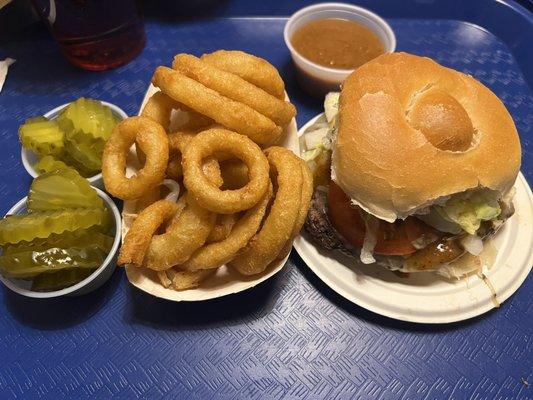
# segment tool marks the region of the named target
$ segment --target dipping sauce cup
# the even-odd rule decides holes
[[[394,52],[396,48],[396,38],[390,26],[382,18],[368,10],[357,6],[339,3],[320,3],[302,9],[293,14],[285,25],[284,34],[284,40],[291,53],[292,59],[297,71],[297,79],[301,87],[312,96],[322,98],[329,92],[339,90],[341,84],[355,69],[340,69],[323,66],[313,62],[300,55],[291,42],[292,36],[298,29],[313,21],[327,19],[339,19],[352,21],[369,29],[378,37],[382,44],[385,53]],[[331,44],[334,45],[334,39]]]

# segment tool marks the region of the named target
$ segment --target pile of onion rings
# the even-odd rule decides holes
[[[313,187],[311,174],[306,164],[289,150],[276,146],[266,147],[278,140],[284,127],[295,117],[295,107],[285,100],[284,85],[276,69],[263,59],[241,52],[221,50],[198,58],[187,54],[179,54],[174,59],[173,68],[157,67],[152,82],[161,89],[148,100],[139,117],[128,118],[117,126],[104,152],[103,171],[105,187],[112,195],[135,203],[135,214],[126,215],[133,221],[124,239],[117,263],[156,271],[162,286],[176,290],[193,289],[224,265],[244,275],[261,274],[274,262],[286,256],[307,215]],[[126,157],[132,146],[138,157],[138,169],[135,175],[125,174]]]
[[[202,128],[215,122],[223,127],[247,136],[262,147],[274,144],[281,139],[283,129],[295,117],[296,111],[295,107],[284,99],[284,83],[276,69],[265,60],[239,51],[220,51],[205,55],[200,58],[187,54],[176,54],[171,68],[161,66],[157,68],[151,82],[160,89],[147,104],[142,114],[155,117],[163,126],[168,125],[169,109],[180,109],[188,114],[187,122],[180,129]]]

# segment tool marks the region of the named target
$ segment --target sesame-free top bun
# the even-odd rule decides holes
[[[398,218],[404,218],[421,208],[447,196],[473,188],[484,187],[503,193],[512,187],[520,167],[521,149],[515,125],[504,105],[494,93],[470,76],[442,66],[430,59],[403,53],[391,53],[380,56],[357,69],[344,82],[340,98],[338,131],[333,145],[332,166],[332,178],[355,203],[379,218],[391,222]]]

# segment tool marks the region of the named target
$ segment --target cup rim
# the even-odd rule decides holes
[[[329,2],[325,3],[319,3],[302,8],[290,16],[284,27],[284,40],[291,53],[297,55],[302,61],[310,67],[322,70],[324,72],[335,74],[349,74],[356,69],[346,69],[326,67],[309,60],[300,54],[292,45],[289,35],[289,27],[297,20],[301,17],[314,11],[339,10],[351,12],[362,16],[374,21],[384,30],[387,37],[389,38],[390,44],[385,52],[390,54],[396,50],[396,37],[390,25],[381,17],[375,13],[365,8],[350,4],[334,2]]]
[[[26,171],[31,177],[35,178],[40,175],[35,169],[31,163],[29,159],[28,154],[34,154],[31,150],[21,147],[21,157],[22,163]],[[129,116],[122,109],[114,104],[104,101],[98,100],[104,105],[110,108],[114,114],[119,116],[123,120]],[[62,105],[56,107],[44,114],[45,118],[52,119],[58,115],[60,111],[73,102],[69,102]],[[102,180],[102,172],[86,178],[91,184]]]
[[[86,278],[74,285],[58,290],[47,292],[38,292],[22,288],[17,285],[9,278],[4,277],[0,273],[0,281],[8,288],[14,292],[21,295],[32,298],[53,298],[63,296],[74,293],[89,285],[108,268],[113,267],[112,263],[119,248],[121,240],[122,222],[120,213],[115,203],[103,190],[93,187],[97,192],[100,198],[104,200],[108,209],[112,212],[115,223],[115,231],[113,244],[108,254],[100,266],[91,274]],[[14,214],[26,204],[28,196],[25,196],[9,209],[5,215],[6,216]]]

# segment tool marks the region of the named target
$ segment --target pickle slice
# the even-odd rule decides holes
[[[76,160],[67,152],[66,152],[61,155],[61,161],[64,161],[63,162],[77,171],[84,177],[90,177],[95,175],[100,172],[100,168],[96,170],[89,169],[82,164],[80,163]]]
[[[98,152],[95,148],[88,144],[83,142],[77,142],[73,140],[67,140],[65,146],[66,150],[71,157],[79,163],[83,165],[86,169],[91,170],[101,170],[102,158],[101,159],[102,153],[98,154]]]
[[[40,175],[31,183],[27,206],[29,212],[39,211],[60,210],[67,208],[103,208],[104,204],[102,200],[94,189],[90,185],[87,180],[71,168],[68,168]]]
[[[70,209],[66,210],[34,212],[26,215],[11,215],[0,220],[0,246],[10,243],[18,243],[22,241],[31,241],[38,238],[45,238],[54,233],[61,233],[67,231],[73,231],[99,225],[103,232],[108,231],[111,226],[111,217],[108,211],[102,208],[87,208],[83,209]]]
[[[64,148],[64,133],[59,127],[58,123],[54,121],[50,121],[43,117],[29,118],[19,129],[19,137],[23,147],[30,150],[39,155],[58,155],[62,153]]]
[[[90,244],[95,246],[104,252],[108,253],[113,245],[114,237],[100,232],[97,227],[92,227],[87,229],[82,229],[70,232],[64,232],[60,234],[52,234],[48,237],[43,239],[35,239],[28,242],[24,241],[14,244],[6,244],[3,248],[3,255],[29,251],[42,251],[54,247],[61,248],[78,247],[82,247]]]
[[[43,116],[39,116],[35,117],[32,117],[28,118],[25,122],[25,124],[35,124],[41,122],[47,122],[49,121],[48,118],[47,118]]]
[[[67,137],[71,139],[75,136],[80,134],[89,136],[84,140],[91,139],[100,139],[107,140],[118,121],[109,107],[105,106],[99,101],[82,97],[71,103],[61,112],[58,118],[58,122],[61,127],[67,133]]]
[[[62,161],[57,159],[50,155],[46,155],[41,158],[34,166],[34,167],[39,174],[42,174],[55,171],[65,169],[70,167]]]
[[[81,248],[75,248],[73,247],[64,249],[55,247],[41,251],[26,251],[17,253],[7,254],[0,256],[0,271],[3,276],[10,278],[15,278],[28,279],[43,273],[75,268],[87,268],[92,269],[97,268],[101,265],[107,254],[94,245],[89,245]]]
[[[44,273],[37,276],[33,279],[31,290],[43,292],[60,290],[74,285],[80,282],[92,274],[95,269],[90,269],[86,268],[82,269],[72,268],[74,269],[67,269],[51,273]]]

